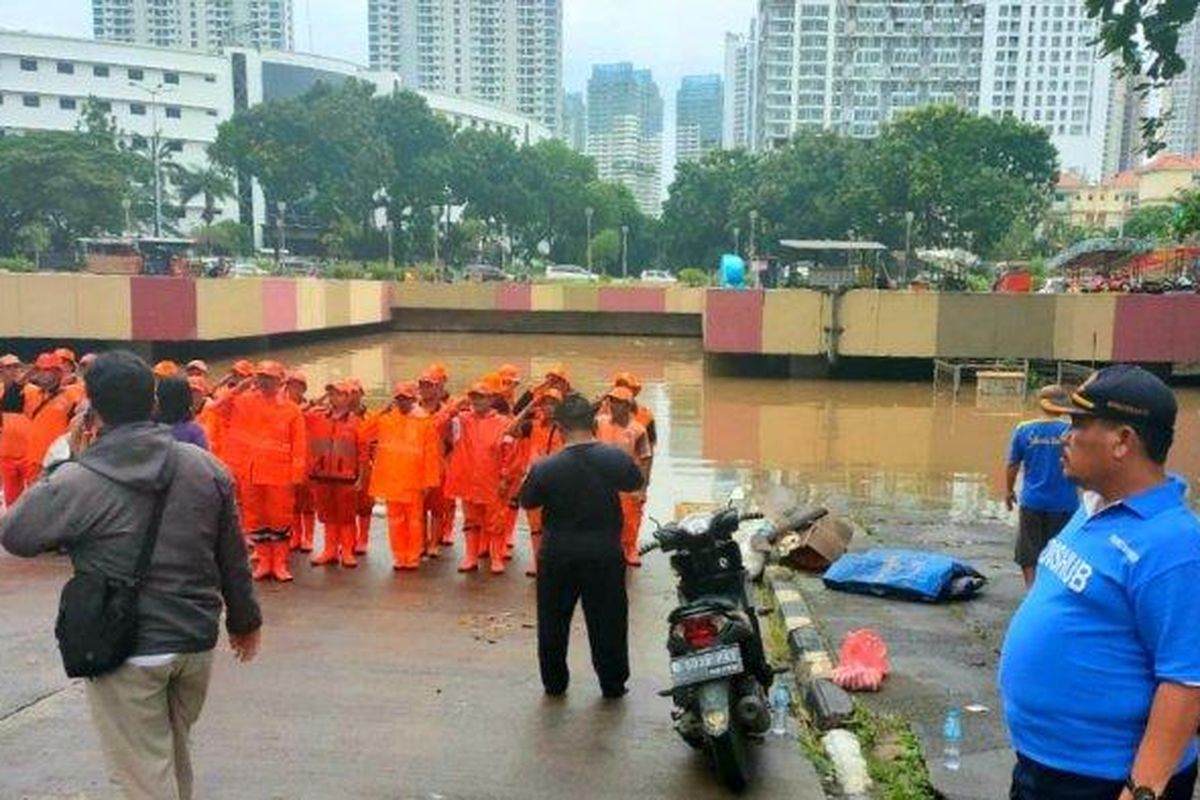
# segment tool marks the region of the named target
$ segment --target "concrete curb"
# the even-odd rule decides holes
[[[768,567],[765,576],[765,583],[774,600],[775,610],[783,622],[797,686],[800,690],[810,719],[819,719],[822,711],[811,704],[817,693],[812,690],[817,683],[829,681],[836,663],[817,627],[812,614],[802,594],[791,581],[787,571],[778,567]],[[834,763],[839,789],[844,796],[859,796],[870,783],[861,754],[861,743],[853,732],[844,728],[835,727],[825,732],[821,741],[827,745],[829,733],[838,732],[842,741],[853,741],[848,764],[846,749],[826,748]]]

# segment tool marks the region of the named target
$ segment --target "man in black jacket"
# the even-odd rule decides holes
[[[176,444],[168,428],[150,423],[155,381],[148,365],[130,352],[111,352],[97,358],[87,377],[88,397],[101,429],[97,440],[73,461],[64,463],[31,487],[0,521],[0,542],[14,555],[28,557],[65,548],[76,570],[118,577],[131,577],[159,493],[166,493],[157,542],[139,594],[137,646],[134,655],[115,671],[86,682],[87,697],[113,779],[129,799],[192,798],[192,775],[188,738],[205,700],[223,607],[232,650],[240,661],[251,661],[258,651],[261,613],[255,596],[229,474],[209,453],[190,445]]]
[[[595,413],[591,403],[579,394],[569,394],[556,410],[554,420],[563,432],[565,447],[561,452],[534,465],[521,489],[520,502],[523,508],[542,508],[545,531],[537,576],[538,648],[541,676],[546,693],[555,697],[565,693],[569,682],[567,654],[572,616],[577,602],[582,600],[594,665],[605,698],[623,697],[629,675],[628,644],[628,603],[625,586],[626,566],[621,542],[622,514],[618,493],[635,491],[643,485],[643,473],[626,453],[595,440]]]

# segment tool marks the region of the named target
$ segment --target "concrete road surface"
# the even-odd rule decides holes
[[[633,677],[628,698],[604,702],[590,667],[581,614],[571,645],[572,684],[565,700],[544,699],[536,672],[533,589],[520,555],[506,576],[458,575],[450,552],[417,573],[393,574],[382,528],[377,520],[371,554],[359,570],[314,569],[294,557],[295,584],[267,584],[259,591],[266,619],[263,653],[253,665],[237,665],[222,640],[208,703],[193,736],[198,798],[229,800],[356,798],[715,798],[727,796],[702,761],[677,738],[669,723],[669,701],[655,696],[666,680],[664,617],[672,603],[672,585],[665,561],[659,558],[630,576]],[[51,635],[58,591],[69,569],[65,558],[50,556],[26,563],[0,552],[0,798],[112,798],[88,719],[82,687],[63,678]],[[816,774],[792,742],[773,740],[757,749],[757,782],[745,796],[816,800],[823,796]]]

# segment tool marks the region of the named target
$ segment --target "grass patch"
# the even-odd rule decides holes
[[[919,742],[908,723],[898,715],[873,713],[857,700],[849,727],[859,738],[874,786],[871,794],[881,800],[935,800],[938,796],[931,784]]]

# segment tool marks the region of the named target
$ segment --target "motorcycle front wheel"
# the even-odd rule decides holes
[[[749,776],[746,741],[743,732],[737,726],[731,726],[723,735],[709,739],[709,754],[712,765],[722,783],[733,791],[740,792],[748,786]]]

